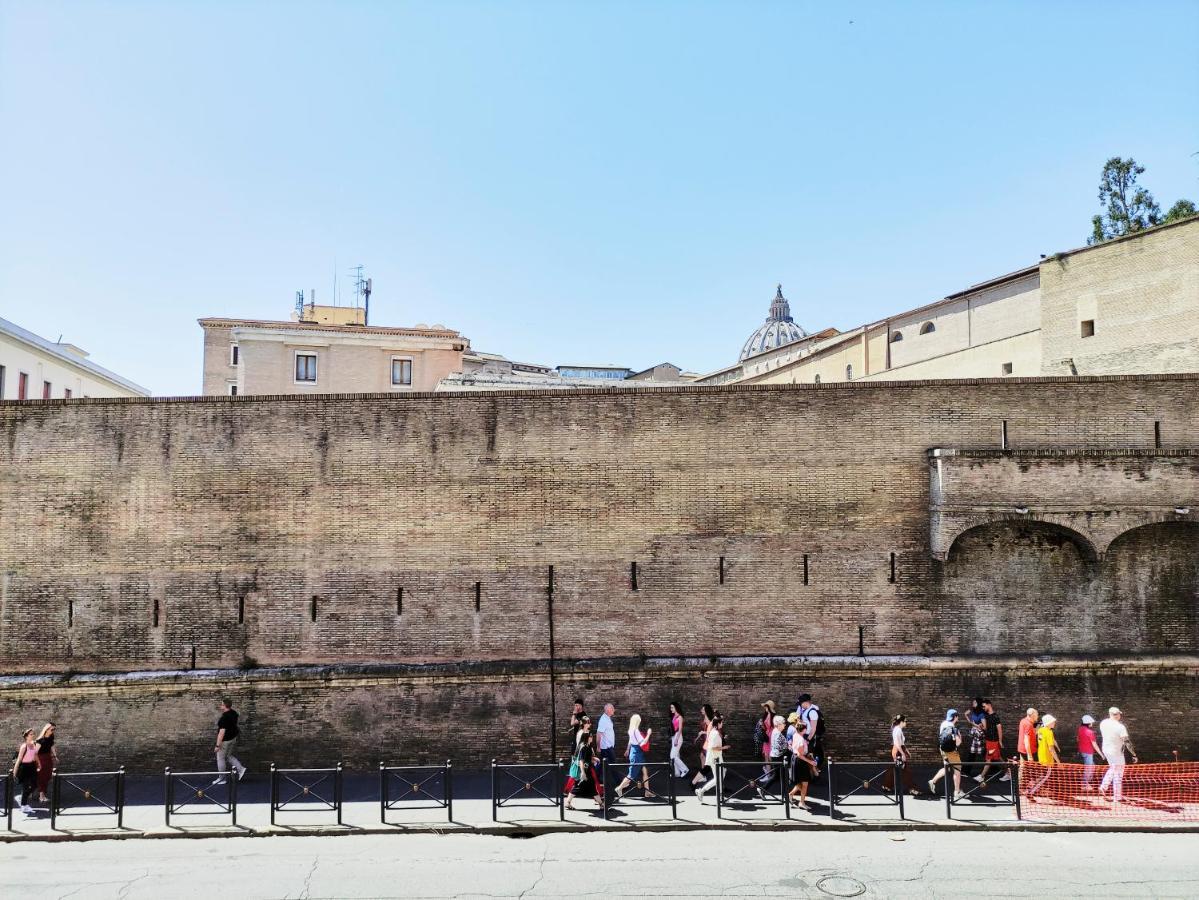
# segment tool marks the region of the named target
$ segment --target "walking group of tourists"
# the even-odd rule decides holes
[[[53,773],[58,763],[58,756],[55,747],[55,724],[48,721],[35,736],[35,730],[31,728],[24,731],[13,762],[12,773],[14,780],[21,787],[20,810],[27,816],[34,815],[33,802],[35,794],[38,802],[44,804],[48,802],[47,793]]]
[[[976,696],[962,718],[956,708],[948,709],[936,732],[942,766],[926,784],[934,796],[942,779],[952,778],[954,799],[963,798],[962,777],[981,783],[1011,781],[1011,764],[1035,763],[1023,777],[1023,794],[1035,803],[1038,793],[1053,793],[1062,751],[1055,733],[1057,718],[1030,707],[1017,726],[1015,755],[1007,756],[1003,721],[991,700]],[[766,792],[789,783],[788,802],[806,811],[809,785],[820,773],[825,761],[826,717],[809,693],[801,694],[794,710],[783,715],[772,700],[763,701],[752,732],[752,747],[764,762],[762,774],[752,783],[756,795],[764,800]],[[570,720],[571,766],[566,786],[566,806],[573,809],[575,798],[592,798],[598,807],[603,805],[602,762],[617,766],[617,753],[628,768],[614,790],[614,803],[635,789],[645,798],[654,798],[647,761],[654,729],[644,727],[640,713],[628,719],[627,740],[622,749],[617,745],[614,704],[607,702],[595,728],[581,698],[576,698]],[[1138,760],[1119,708],[1112,706],[1096,731],[1096,718],[1084,714],[1077,730],[1077,749],[1083,767],[1082,789],[1121,803],[1126,753],[1135,764]],[[699,724],[692,741],[699,751],[700,766],[693,772],[682,759],[685,740],[683,706],[673,701],[668,708],[669,733],[668,756],[675,778],[688,779],[701,803],[716,784],[716,764],[723,762],[728,745],[723,716],[708,703],[699,708]],[[891,758],[896,767],[883,777],[883,790],[894,790],[894,774],[898,771],[902,789],[916,797],[922,793],[913,784],[906,715],[898,714],[891,721]],[[1106,762],[1107,768],[1099,784],[1094,786],[1096,759]]]

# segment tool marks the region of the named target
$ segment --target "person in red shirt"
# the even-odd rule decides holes
[[[1082,723],[1077,730],[1077,740],[1079,752],[1084,764],[1082,788],[1086,793],[1093,790],[1091,785],[1094,773],[1095,765],[1094,759],[1097,754],[1103,760],[1103,755],[1100,749],[1093,726],[1095,722],[1094,718],[1090,714],[1082,716]]]
[[[1039,715],[1037,709],[1029,707],[1026,716],[1020,720],[1018,734],[1017,749],[1020,759],[1024,761],[1037,761],[1037,746],[1036,725]]]

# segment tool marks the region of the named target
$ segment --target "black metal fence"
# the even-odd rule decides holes
[[[116,815],[116,828],[123,828],[125,784],[125,771],[123,766],[116,771],[106,772],[53,772],[51,784],[50,813],[51,830],[56,829],[59,817],[78,815]]]
[[[230,815],[232,827],[237,825],[237,789],[239,780],[235,772],[175,772],[168,766],[164,772],[164,801],[165,823],[169,828],[173,816]]]
[[[277,812],[315,812],[334,811],[337,825],[342,825],[342,792],[343,764],[339,762],[334,768],[295,769],[279,769],[273,762],[270,767],[270,824],[275,825]]]
[[[790,787],[789,767],[786,761],[768,761],[758,760],[721,762],[715,763],[717,810],[717,818],[722,818],[725,806],[762,803],[783,805],[786,819],[791,819],[788,795]]]
[[[978,769],[981,775],[982,763],[946,763],[944,767],[943,788],[946,807],[946,817],[952,820],[954,807],[960,804],[999,806],[1012,806],[1018,821],[1022,818],[1020,787],[1020,766],[1018,762],[988,762],[990,775],[982,782],[977,781],[967,773],[973,770]],[[961,772],[961,794],[957,793],[954,784],[955,772]],[[1008,775],[1008,781],[1001,780],[1005,771]]]
[[[387,817],[388,811],[444,808],[447,812],[447,821],[453,822],[452,762],[447,760],[444,765],[404,766],[390,766],[380,763],[379,771],[380,816],[382,824],[392,824]]]
[[[493,759],[491,765],[492,821],[498,821],[498,809],[507,806],[557,806],[560,820],[565,820],[564,771],[564,760],[559,760],[555,763],[529,764],[501,764]]]
[[[6,821],[6,831],[13,831],[12,822],[14,799],[14,792],[15,788],[13,775],[10,771],[6,771],[3,775],[3,783],[2,787],[3,801],[3,815]]]
[[[854,807],[869,806],[896,806],[901,820],[905,819],[903,782],[904,774],[903,766],[898,761],[837,761],[831,756],[826,760],[827,794],[830,818],[835,818],[837,806],[843,804]]]
[[[628,801],[658,805],[665,803],[669,805],[672,819],[677,819],[677,783],[672,762],[646,762],[635,764],[611,762],[604,760],[601,766],[601,782],[603,786],[602,809],[605,820],[609,819],[609,812],[614,805]],[[617,789],[625,779],[629,775],[630,784],[625,792],[618,794]]]

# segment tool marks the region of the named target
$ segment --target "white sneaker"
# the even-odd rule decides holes
[[[933,780],[929,780],[928,784],[930,792],[935,795],[937,792],[937,783]]]
[[[984,780],[982,775],[981,774],[973,777],[973,780],[978,783],[982,783]]]
[[[957,790],[954,794],[954,800],[958,800],[962,799],[965,795],[963,791]]]
[[[1001,782],[1011,782],[1011,777],[1009,772],[1005,772],[998,780]]]
[[[20,811],[27,816],[33,816],[34,812],[31,806],[27,805],[20,805]]]
[[[222,785],[226,784],[226,779],[223,777],[219,777],[212,782],[212,785]]]
[[[242,780],[247,771],[247,767],[243,765],[237,771],[237,777],[238,781]]]

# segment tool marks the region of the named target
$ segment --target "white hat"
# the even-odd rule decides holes
[[[1042,724],[1046,727],[1053,727],[1056,723],[1056,719],[1052,714],[1047,714],[1042,717]]]
[[[1095,719],[1091,715],[1087,714],[1082,717],[1082,724],[1090,725],[1095,723]]]
[[[1117,707],[1114,706],[1109,708],[1108,713],[1109,711],[1109,715],[1117,715],[1121,714],[1121,710]]]

